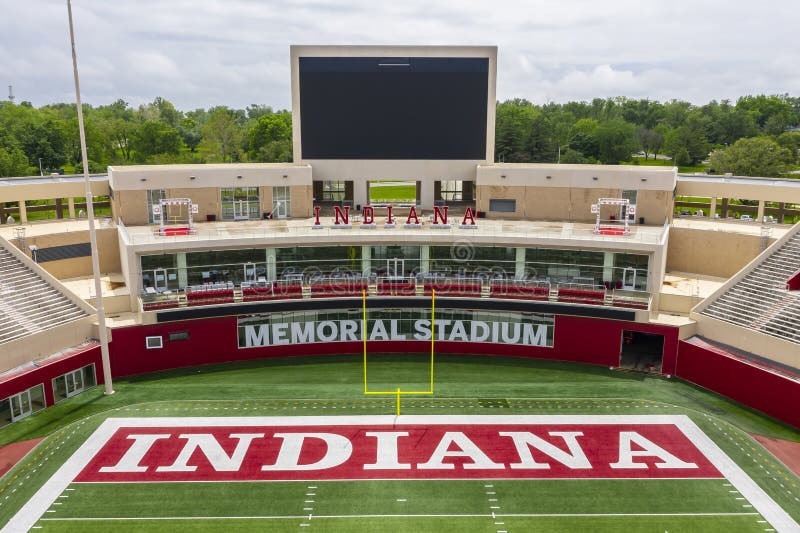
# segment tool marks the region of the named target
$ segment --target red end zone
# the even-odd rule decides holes
[[[289,424],[243,424],[240,419],[221,419],[212,425],[198,424],[158,425],[158,419],[148,419],[149,425],[128,427],[123,420],[75,478],[76,482],[228,481],[255,480],[453,479],[612,478],[722,478],[722,474],[675,423],[475,423],[395,424],[379,423],[327,424],[299,422],[294,417]]]

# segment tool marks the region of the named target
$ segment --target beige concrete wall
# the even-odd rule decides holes
[[[215,187],[206,187],[202,188],[194,188],[190,189],[184,188],[168,189],[165,191],[168,198],[190,198],[194,204],[198,205],[198,213],[194,215],[193,221],[198,222],[203,222],[207,220],[207,215],[212,214],[217,216],[217,220],[221,218],[220,189]]]
[[[147,202],[147,190],[127,190],[125,191],[115,191],[112,210],[116,221],[120,219],[127,225],[131,226],[148,224]]]
[[[101,273],[119,273],[121,268],[120,261],[117,232],[117,228],[98,228],[96,231],[97,235]],[[38,264],[57,279],[64,279],[92,275],[91,256],[82,257],[42,263]],[[66,245],[87,243],[91,241],[88,230],[63,233],[58,233],[26,237],[25,246],[35,245],[40,249]],[[29,250],[25,250],[26,255]]]
[[[274,209],[272,205],[273,201],[272,186],[263,186],[259,188],[259,196],[261,208],[262,213],[266,212],[270,212]],[[291,191],[290,189],[290,194],[294,194]]]
[[[800,359],[797,355],[798,351],[797,344],[726,322],[704,315],[692,313],[691,317],[697,321],[697,333],[712,340],[755,354],[796,369],[800,369]]]
[[[290,188],[291,202],[291,217],[298,218],[310,217],[313,210],[313,197],[312,186],[308,185],[309,186],[293,186]]]
[[[576,188],[507,186],[497,185],[477,185],[477,210],[487,212],[487,218],[506,219],[519,219],[564,221],[594,223],[597,216],[591,213],[591,205],[597,202],[599,198],[618,198],[622,192],[618,189],[604,188]],[[512,213],[493,213],[489,211],[490,199],[516,199],[516,211]],[[603,217],[607,220],[612,214],[619,219],[619,206],[609,206],[604,208]],[[652,191],[650,195],[657,195],[658,191]],[[655,210],[647,206],[648,213]],[[662,218],[658,223],[664,223]]]
[[[597,203],[599,198],[620,198],[620,193],[619,189],[607,188],[572,188],[570,191],[570,216],[569,221],[576,222],[594,223],[596,220],[596,214],[591,213],[591,205]],[[603,206],[602,217],[607,220],[612,216],[619,221],[619,206]]]
[[[8,342],[0,345],[0,373],[27,363],[55,353],[66,348],[75,346],[93,337],[93,323],[96,317],[88,317],[74,321]]]
[[[761,236],[708,230],[671,227],[667,258],[667,270],[694,273],[720,277],[731,277],[761,253]]]
[[[658,225],[663,224],[668,218],[673,210],[673,195],[671,191],[658,191],[640,190],[637,194],[637,204],[636,223],[640,217],[645,217],[645,224]]]
[[[79,179],[67,181],[54,181],[49,177],[40,178],[34,177],[24,178],[3,178],[11,183],[18,179],[20,183],[12,187],[8,186],[0,187],[0,202],[7,202],[23,200],[36,200],[71,197],[76,198],[85,196],[85,183],[83,179]],[[109,194],[109,180],[91,180],[91,188],[93,196],[104,196]]]
[[[539,189],[524,187],[512,187],[509,189],[525,189],[523,206],[524,212],[519,216],[527,216],[532,218],[544,220],[568,220],[571,215],[570,211],[571,207],[570,189],[564,188],[547,187]]]
[[[124,190],[172,189],[177,188],[192,189],[230,187],[251,187],[279,185],[311,185],[311,167],[307,165],[298,165],[290,163],[238,163],[232,164],[155,165],[109,166],[109,182],[115,191]]]

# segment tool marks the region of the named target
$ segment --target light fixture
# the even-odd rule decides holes
[[[140,181],[143,182],[147,181],[147,178],[140,178]]]
[[[647,178],[642,177],[641,180],[642,182],[646,182],[647,180]]]
[[[501,178],[505,179],[507,176],[504,174],[500,176]]]
[[[236,177],[237,179],[241,179],[244,177],[240,175],[237,175]]]
[[[285,179],[289,178],[288,177],[288,176],[287,174],[283,174],[282,178],[283,177]]]
[[[594,176],[592,179],[595,181],[599,180],[598,179],[598,177]]]
[[[196,180],[196,176],[190,176],[189,179],[192,180]]]
[[[546,179],[550,180],[551,178],[552,180],[552,176],[548,175],[547,177],[546,175]]]

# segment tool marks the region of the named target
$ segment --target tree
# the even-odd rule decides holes
[[[31,173],[30,163],[22,150],[18,148],[5,148],[0,145],[0,177],[8,177],[25,176]]]
[[[789,149],[795,160],[800,159],[800,132],[784,132],[776,138],[776,142],[783,147]]]
[[[138,127],[132,139],[136,157],[139,161],[144,161],[153,156],[159,154],[176,154],[180,151],[181,145],[181,138],[178,131],[174,128],[166,123],[153,121],[146,121]]]
[[[223,107],[218,107],[211,112],[206,123],[201,129],[202,135],[201,147],[207,152],[215,156],[222,161],[229,161],[234,155],[238,155],[242,136],[236,121],[236,117],[235,113]]]
[[[249,131],[247,137],[249,155],[252,160],[267,162],[283,162],[292,160],[292,131],[291,114],[287,111],[261,115],[254,126]]]
[[[599,125],[594,135],[597,142],[599,155],[598,159],[605,164],[617,164],[623,161],[627,161],[631,159],[631,155],[636,151],[637,145],[635,137],[636,129],[634,125],[620,119],[614,119]]]
[[[760,137],[739,140],[727,149],[715,151],[711,156],[711,168],[718,173],[731,173],[735,175],[765,177],[776,177],[788,170],[788,166],[793,160],[793,156],[789,149],[783,147],[772,139]]]
[[[640,145],[645,154],[646,161],[649,158],[649,154],[657,155],[658,150],[663,146],[664,138],[659,132],[645,128],[639,128],[636,133],[637,138]]]
[[[504,102],[498,104],[496,114],[496,130],[495,155],[497,161],[518,162],[529,160],[529,155],[525,154],[527,138],[530,132],[529,126],[533,120],[534,108],[531,103],[523,99],[517,99]]]
[[[569,144],[569,148],[577,151],[589,158],[593,158],[597,159],[599,156],[599,148],[595,134],[600,124],[594,119],[585,118],[579,120],[575,123],[570,131]]]
[[[697,116],[691,116],[687,119],[686,124],[672,130],[665,136],[664,145],[664,149],[666,153],[676,159],[676,155],[684,149],[689,156],[689,164],[697,164],[704,160],[708,154],[710,147],[706,137],[704,123]]]

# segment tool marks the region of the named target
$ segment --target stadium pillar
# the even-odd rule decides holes
[[[69,197],[68,200],[68,216],[71,220],[76,218],[74,197]]]
[[[368,245],[363,245],[362,248],[362,275],[365,277],[369,277],[371,273],[371,247]]]
[[[428,274],[430,270],[430,246],[426,245],[420,245],[420,274]]]
[[[266,276],[269,281],[274,281],[277,279],[276,262],[276,248],[266,248]]]
[[[26,205],[25,200],[20,200],[18,201],[19,209],[19,224],[23,224],[27,223],[27,216]]]
[[[714,219],[715,218],[716,208],[718,198],[716,197],[711,197],[710,200],[709,219]]]
[[[614,252],[604,252],[603,273],[603,282],[612,282],[613,280]]]
[[[430,179],[421,180],[421,181],[419,202],[423,209],[432,210],[434,206],[434,181]]]
[[[177,274],[178,284],[179,288],[184,288],[188,285],[187,264],[187,258],[185,252],[179,252],[176,255]]]
[[[515,251],[516,251],[515,262],[515,280],[521,280],[525,279],[525,268],[526,248],[522,247],[517,247]]]
[[[358,205],[363,206],[370,204],[369,199],[369,180],[358,181],[360,180],[353,180],[353,203],[354,207]]]
[[[757,220],[759,223],[763,222],[764,213],[765,207],[765,201],[760,199],[758,205]]]

